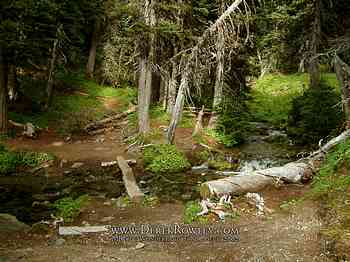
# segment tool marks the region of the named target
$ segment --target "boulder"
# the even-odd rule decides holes
[[[18,221],[16,217],[9,214],[6,214],[0,213],[0,232],[3,233],[9,233],[22,231],[26,231],[30,230],[30,226],[29,226],[22,222]]]

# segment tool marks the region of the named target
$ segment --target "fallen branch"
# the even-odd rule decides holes
[[[311,178],[319,169],[320,163],[324,158],[326,153],[328,153],[333,147],[349,138],[350,138],[350,130],[347,130],[337,137],[331,140],[319,150],[313,153],[307,158],[294,162],[292,162],[280,167],[274,167],[262,170],[253,171],[247,174],[241,174],[217,180],[209,181],[202,184],[200,188],[200,194],[203,199],[207,199],[215,196],[234,195],[241,195],[250,192],[256,192],[268,186],[271,186],[280,181],[288,183],[301,183]]]
[[[10,120],[9,119],[9,123],[14,126],[17,127],[23,128],[22,136],[23,135],[31,138],[35,138],[37,135],[37,130],[41,130],[40,129],[35,127],[33,124],[28,122],[29,123],[24,124],[18,123],[14,121]]]
[[[126,111],[121,113],[119,113],[110,117],[97,121],[93,123],[88,124],[84,129],[88,133],[94,130],[103,128],[108,124],[116,120],[127,117],[130,114],[135,112],[136,110],[136,106],[134,106],[132,107]]]

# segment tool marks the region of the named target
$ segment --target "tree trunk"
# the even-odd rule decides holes
[[[225,43],[223,28],[219,26],[216,44],[216,63],[217,61],[216,75],[214,95],[213,104],[213,112],[210,118],[208,127],[212,129],[216,129],[217,120],[217,116],[216,112],[217,108],[221,105],[222,101],[223,90],[224,78],[224,62],[225,64],[224,56],[225,52],[224,47],[224,41]],[[221,16],[224,11],[224,1],[220,1],[219,16]]]
[[[100,25],[98,20],[96,20],[95,23],[93,33],[91,39],[91,43],[89,53],[88,61],[86,67],[86,71],[85,75],[87,79],[92,79],[93,77],[95,64],[96,58],[96,54],[99,36],[100,29]]]
[[[350,129],[350,66],[348,65],[344,62],[336,55],[334,59],[334,65],[337,78],[338,79],[342,95],[342,97],[343,109],[345,113],[346,127],[348,129]]]
[[[309,87],[311,88],[315,88],[319,87],[320,81],[320,71],[319,60],[317,57],[318,52],[320,43],[321,35],[321,15],[320,10],[321,6],[321,0],[315,0],[314,14],[315,16],[312,32],[311,47],[310,45],[311,50],[309,63],[309,68],[310,80]]]
[[[46,91],[47,93],[47,102],[45,107],[47,110],[50,105],[51,105],[53,94],[54,76],[55,66],[57,55],[57,51],[58,39],[55,39],[54,42],[52,50],[52,55],[49,67],[48,78]]]
[[[17,79],[16,70],[16,66],[12,65],[9,65],[8,70],[8,80],[7,84],[8,96],[10,101],[16,100],[17,96]]]
[[[148,47],[148,53],[143,55],[143,56],[140,60],[140,68],[138,102],[138,122],[139,134],[146,135],[150,130],[149,111],[151,99],[152,85],[152,68],[154,60],[154,51],[155,37],[153,33],[150,33]],[[155,10],[154,11],[155,0],[146,0],[145,2],[144,15],[146,24],[151,27],[154,27],[156,23]]]
[[[3,49],[0,46],[0,135],[6,134],[7,133],[8,123],[8,107],[7,100],[8,96],[7,87],[7,75],[8,77],[7,68],[7,64],[5,58]]]
[[[239,195],[251,192],[256,192],[267,186],[273,186],[275,183],[280,181],[290,183],[300,183],[310,179],[319,169],[321,161],[324,159],[326,153],[328,152],[338,144],[350,138],[350,130],[347,130],[337,137],[331,140],[318,151],[315,152],[309,157],[296,162],[292,162],[280,167],[275,167],[267,169],[254,171],[247,174],[240,174],[217,180],[209,181],[202,184],[200,188],[200,194],[203,199],[207,199],[215,196],[232,195]]]
[[[188,86],[190,78],[192,71],[192,67],[191,63],[195,60],[197,54],[200,47],[203,43],[206,38],[216,31],[219,27],[223,25],[228,17],[237,10],[238,6],[242,3],[243,0],[236,0],[216,21],[216,22],[209,27],[203,34],[199,39],[196,45],[192,49],[191,53],[186,61],[186,65],[182,73],[180,86],[177,95],[175,106],[173,111],[171,121],[167,133],[167,139],[168,143],[173,143],[175,135],[175,130],[180,120],[184,103],[185,96],[185,92],[188,92]]]
[[[173,111],[175,105],[176,99],[177,84],[178,66],[176,62],[174,60],[172,63],[172,68],[171,77],[169,81],[168,88],[167,110],[167,113],[171,115]],[[174,55],[176,55],[178,51],[178,49],[175,45],[174,50]]]

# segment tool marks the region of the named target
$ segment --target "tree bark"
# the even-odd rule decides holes
[[[309,87],[312,88],[318,88],[320,83],[320,71],[319,60],[317,57],[318,52],[320,43],[321,35],[321,11],[320,13],[321,5],[321,0],[315,0],[315,4],[314,11],[315,18],[313,24],[312,34],[311,45],[310,47],[311,49],[309,64],[309,70],[310,78]]]
[[[256,192],[265,187],[274,185],[276,182],[281,181],[289,183],[300,183],[311,178],[314,173],[318,172],[321,161],[324,159],[326,153],[328,152],[338,144],[350,138],[350,130],[348,130],[330,141],[319,150],[310,155],[310,157],[294,162],[292,162],[280,167],[275,167],[267,169],[254,171],[247,174],[240,174],[221,179],[206,182],[201,185],[200,190],[201,197],[204,199],[210,198],[215,196],[230,195],[239,195],[251,192]]]
[[[92,79],[93,77],[95,65],[97,49],[99,36],[100,30],[100,24],[97,18],[94,25],[93,33],[91,39],[91,43],[89,53],[88,62],[87,62],[85,75],[87,79]]]
[[[7,69],[7,65],[5,57],[4,51],[0,46],[0,135],[2,135],[7,134],[8,126],[8,106],[7,99],[8,101],[7,82],[7,75],[8,77]]]
[[[336,55],[334,59],[334,66],[337,78],[339,82],[340,87],[342,96],[343,109],[345,114],[346,128],[350,130],[350,66],[348,65],[344,62]]]
[[[9,65],[8,68],[8,80],[7,84],[8,96],[10,101],[16,100],[17,94],[17,79],[16,70],[16,66],[12,65]]]
[[[172,68],[171,77],[169,81],[168,88],[167,108],[167,113],[171,115],[173,111],[175,105],[176,99],[177,83],[178,67],[176,62],[174,60],[172,63]],[[175,45],[174,47],[174,55],[176,55],[178,51],[178,49]]]
[[[214,95],[213,104],[213,112],[210,118],[208,127],[211,129],[216,129],[217,119],[218,118],[216,112],[217,108],[221,105],[222,101],[223,90],[224,78],[224,62],[225,64],[224,56],[225,52],[224,47],[224,40],[225,42],[223,28],[219,26],[216,44],[216,60],[217,64],[216,71],[216,75]],[[220,0],[219,16],[221,16],[224,11],[224,1]]]
[[[142,54],[140,61],[140,74],[139,78],[138,99],[138,122],[139,134],[146,135],[150,130],[149,111],[151,99],[152,85],[152,68],[154,60],[154,47],[155,37],[153,33],[150,33],[149,37],[148,50],[147,54]],[[155,0],[146,0],[145,2],[144,15],[146,24],[151,27],[154,27],[156,23],[155,10],[154,11]]]
[[[47,110],[50,105],[51,105],[53,94],[54,77],[55,65],[57,56],[57,52],[58,38],[54,40],[54,42],[52,50],[52,54],[50,63],[49,68],[47,86],[46,90],[47,96],[47,102],[45,107]]]

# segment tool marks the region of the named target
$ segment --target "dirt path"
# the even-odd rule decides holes
[[[114,244],[109,240],[98,236],[66,237],[63,245],[52,244],[59,236],[55,233],[46,236],[40,235],[12,235],[9,239],[5,236],[0,236],[0,254],[4,261],[114,261],[170,261],[268,261],[328,261],[324,254],[323,243],[318,234],[322,224],[317,213],[317,206],[312,202],[306,202],[286,212],[279,211],[279,206],[282,201],[301,195],[306,190],[300,187],[286,188],[276,189],[262,193],[268,206],[274,212],[266,216],[260,217],[255,215],[255,209],[242,201],[236,202],[242,216],[232,224],[240,230],[240,242],[182,242],[170,243],[144,242],[145,246],[141,249],[135,249],[136,242],[119,243]],[[122,208],[111,205],[104,199],[95,198],[83,211],[74,224],[79,225],[87,222],[92,225],[105,224],[104,220],[107,216],[110,220],[107,224],[115,224],[146,223],[157,224],[182,223],[183,211],[183,204],[179,202],[161,204],[153,208],[149,207],[132,207]]]
[[[171,262],[180,261],[224,261],[249,261],[254,262],[281,261],[328,261],[325,254],[323,241],[319,237],[319,232],[322,224],[317,212],[318,206],[312,202],[306,202],[286,212],[280,210],[281,203],[304,194],[308,188],[288,185],[278,189],[271,189],[262,193],[267,207],[273,212],[262,217],[257,216],[254,208],[241,199],[234,203],[241,216],[232,224],[240,230],[240,242],[186,242],[168,243],[146,242],[142,249],[135,249],[137,242],[131,242],[114,244],[109,240],[95,236],[73,237],[65,237],[62,246],[54,243],[59,237],[56,230],[46,235],[27,234],[5,235],[0,236],[0,261],[75,261],[123,261],[127,262],[156,261],[167,261]],[[117,155],[123,155],[129,157],[125,152],[126,146],[122,144],[120,132],[116,130],[102,136],[92,137],[74,137],[68,141],[58,137],[52,132],[44,133],[38,140],[16,139],[8,141],[7,145],[14,149],[50,152],[70,162],[89,162],[110,161],[115,159]],[[104,219],[108,218],[108,224],[133,223],[167,224],[174,223],[182,223],[184,206],[182,202],[163,203],[155,207],[132,207],[122,208],[110,203],[110,199],[100,198],[94,198],[75,221],[74,225],[83,225],[87,223],[91,225],[107,224]],[[180,129],[177,143],[183,150],[191,151],[192,145],[189,132]]]

